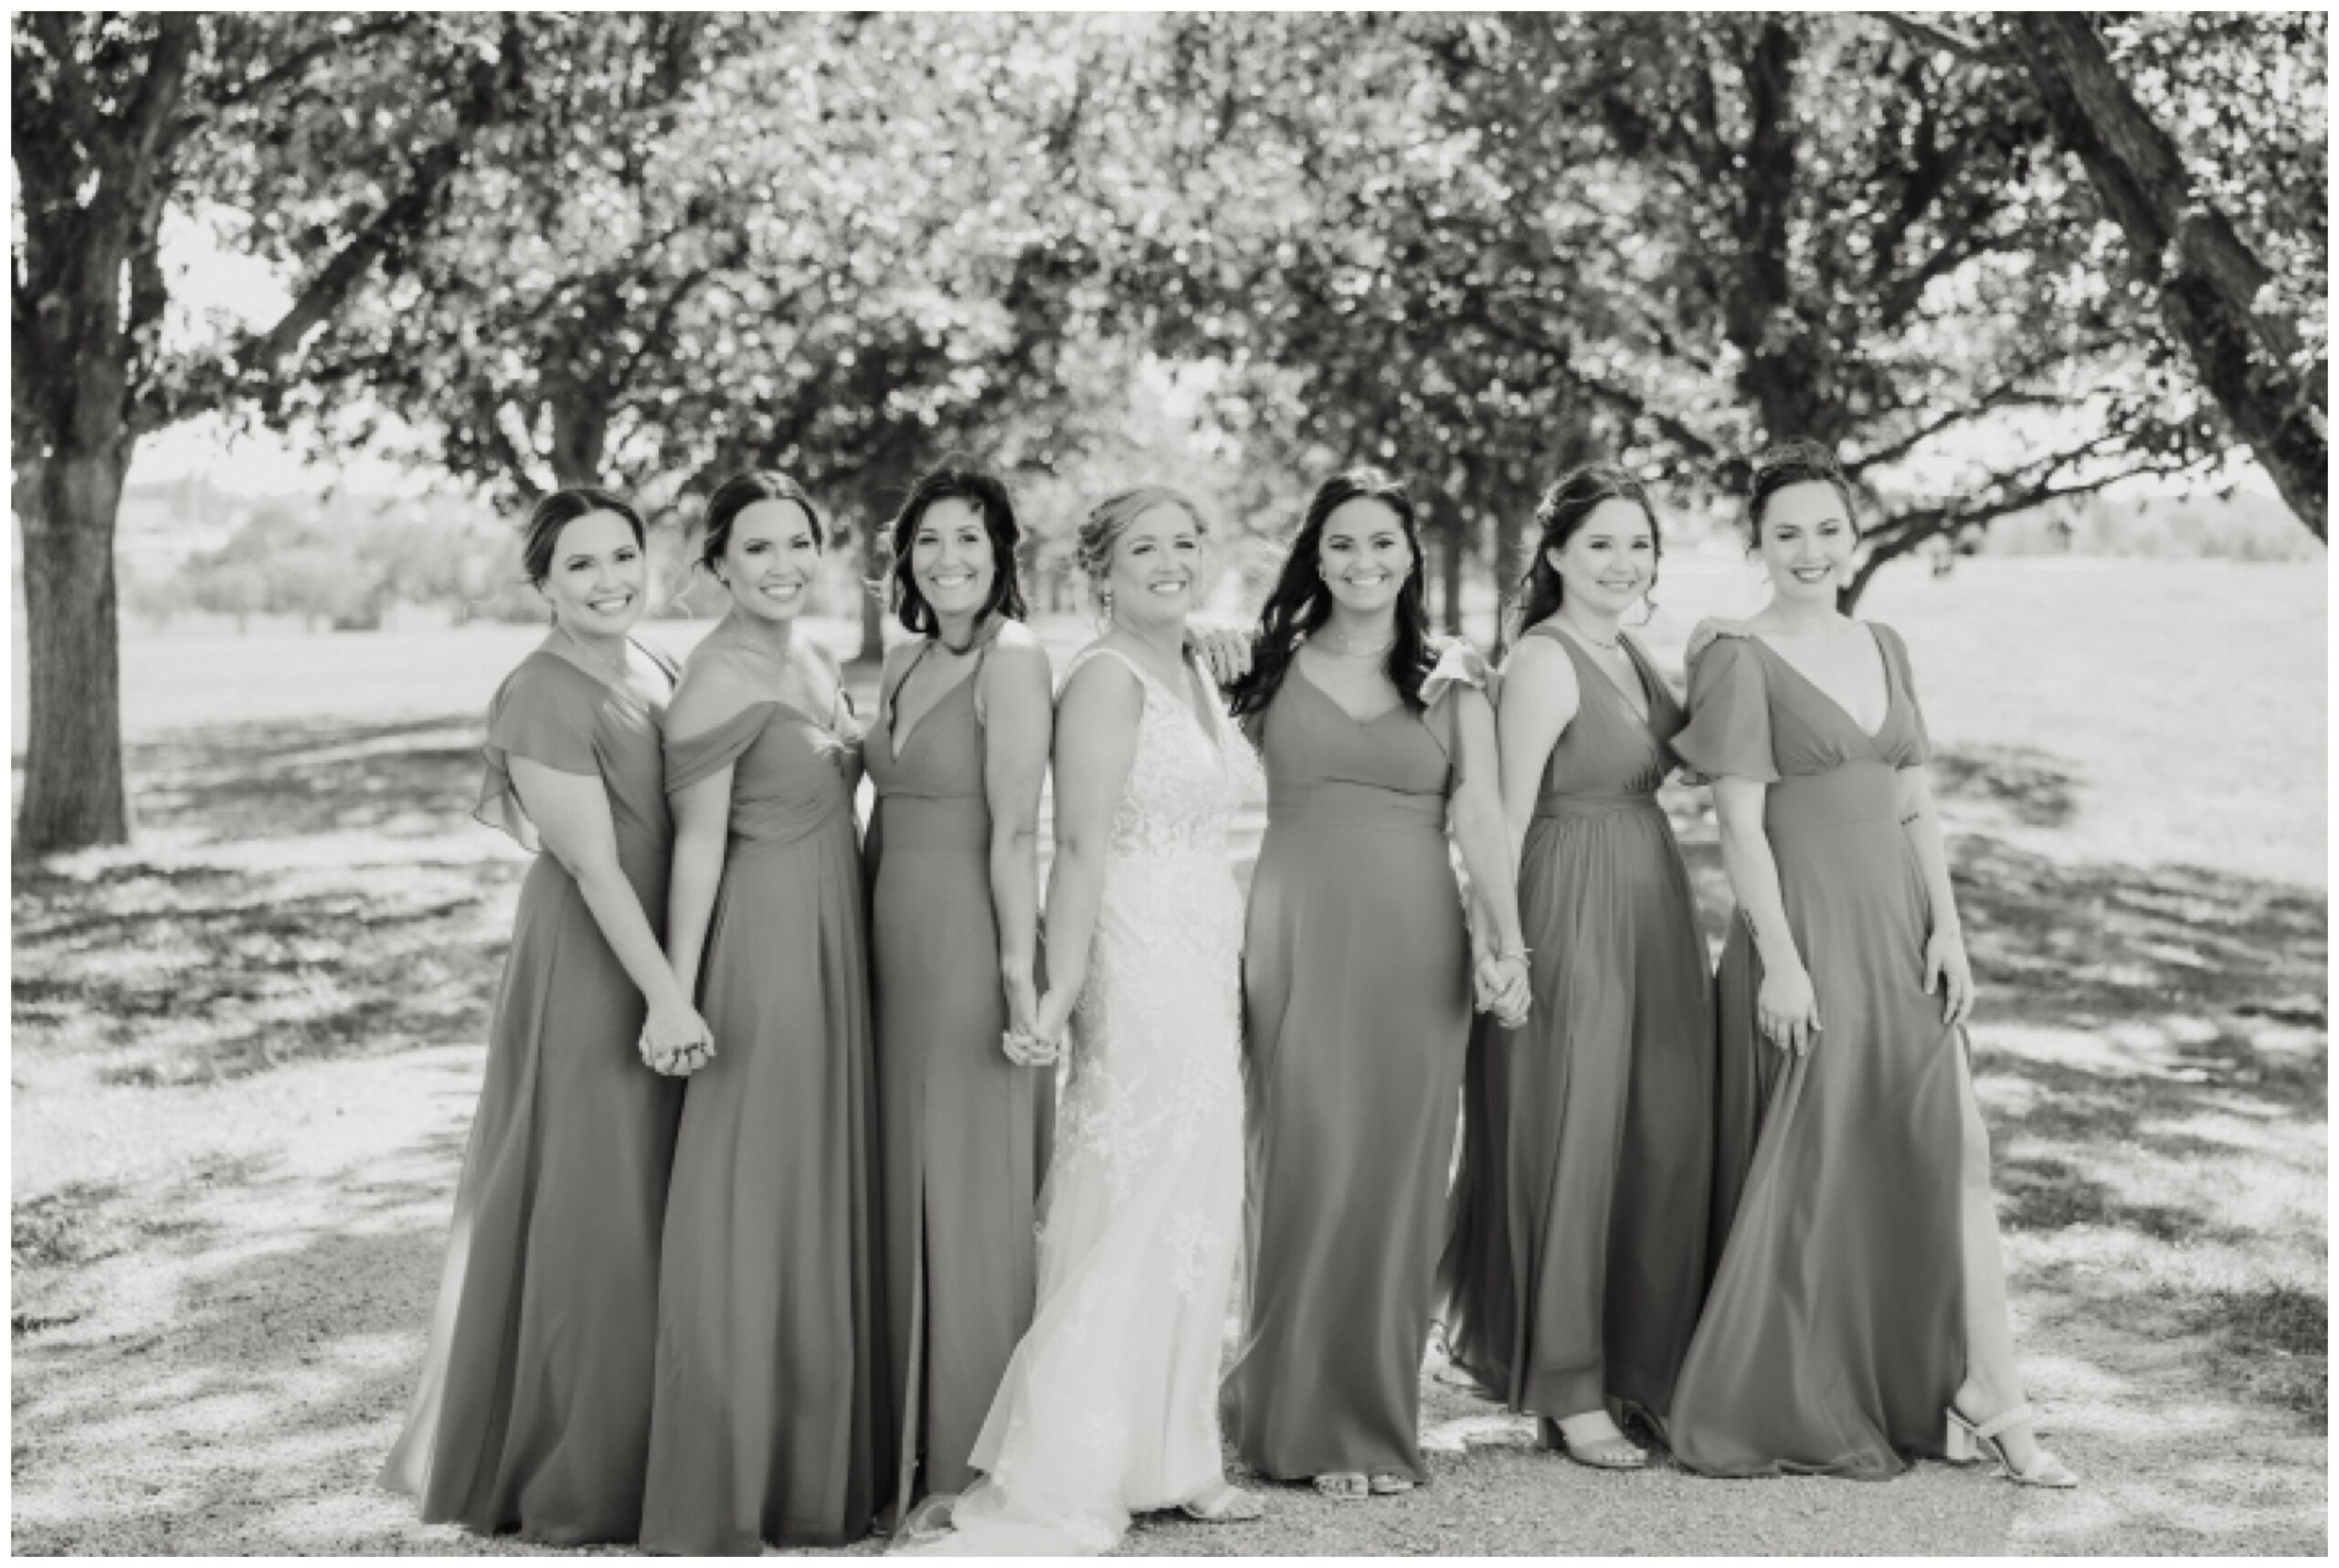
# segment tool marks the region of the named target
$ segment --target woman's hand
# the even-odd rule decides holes
[[[1975,988],[1961,932],[1954,927],[1937,927],[1928,938],[1924,953],[1925,993],[1933,994],[1938,984],[1945,991],[1943,1022],[1960,1025],[1971,1015],[1975,998]]]
[[[639,1044],[642,1060],[654,1070],[668,1075],[687,1075],[710,1063],[715,1054],[711,1031],[694,1007],[677,1001],[651,1006]]]
[[[1230,685],[1249,673],[1253,660],[1252,638],[1248,632],[1189,625],[1186,641],[1209,670],[1213,683],[1222,687]]]
[[[1473,972],[1476,1010],[1490,1014],[1498,1026],[1514,1030],[1524,1024],[1531,1006],[1529,969],[1524,955],[1499,956],[1483,955]]]
[[[1003,1053],[1018,1065],[1033,1066],[1052,1065],[1058,1054],[1053,1044],[1042,1039],[1035,1031],[1040,1002],[1027,968],[1021,974],[1006,976],[1003,981],[1007,1003],[1007,1027],[1001,1041]]]
[[[1066,993],[1052,988],[1041,1000],[1032,1014],[1029,1028],[1020,1029],[1011,1026],[1002,1044],[1011,1058],[1024,1065],[1050,1065],[1061,1059],[1064,1036],[1074,1000]]]
[[[1815,991],[1807,972],[1800,968],[1766,969],[1757,998],[1758,1022],[1764,1040],[1799,1057],[1806,1054],[1818,1043],[1822,1029]]]

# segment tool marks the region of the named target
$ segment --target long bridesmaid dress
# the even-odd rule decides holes
[[[1870,625],[1886,660],[1889,712],[1874,736],[1756,637],[1730,633],[1703,652],[1692,673],[1690,725],[1673,742],[1678,756],[1702,773],[1766,782],[1764,821],[1795,944],[1815,988],[1824,1034],[1809,1054],[1795,1059],[1760,1040],[1753,1006],[1762,971],[1745,920],[1732,921],[1717,980],[1724,1151],[1716,1183],[1727,1242],[1674,1399],[1674,1452],[1690,1467],[1710,1475],[1823,1474],[1881,1479],[1906,1468],[1910,1455],[1941,1453],[1945,1410],[1964,1374],[1960,1208],[1964,1030],[1942,1022],[1942,998],[1922,991],[1929,906],[1919,864],[1898,813],[1895,772],[1930,758],[1903,644],[1889,628]],[[1750,1152],[1729,1131],[1759,1124]]]
[[[1664,1424],[1703,1295],[1711,1142],[1713,1048],[1704,947],[1685,863],[1656,793],[1672,765],[1664,742],[1684,724],[1684,714],[1643,650],[1625,636],[1648,708],[1644,720],[1600,667],[1565,634],[1547,625],[1532,630],[1567,651],[1580,687],[1579,709],[1551,750],[1522,853],[1519,909],[1530,955],[1532,1012],[1518,1032],[1479,1020],[1470,1056],[1462,1167],[1441,1275],[1449,1355],[1508,1407],[1553,1420],[1629,1403]]]
[[[1360,724],[1295,664],[1255,724],[1269,786],[1267,821],[1248,904],[1244,956],[1247,1116],[1246,1282],[1244,1340],[1222,1392],[1237,1452],[1258,1473],[1286,1480],[1346,1472],[1429,1478],[1418,1445],[1419,1371],[1428,1336],[1460,1082],[1471,1019],[1470,948],[1446,832],[1449,794],[1459,779],[1453,686],[1486,684],[1484,663],[1457,647],[1424,686],[1424,710],[1403,705]]]
[[[863,750],[877,804],[864,849],[872,903],[873,997],[884,1169],[890,1388],[900,1411],[901,1452],[892,1495],[904,1520],[918,1498],[956,1495],[977,1475],[968,1460],[1010,1359],[1032,1318],[1036,1287],[1036,1202],[1047,1167],[1055,1111],[1053,1070],[1016,1065],[1000,1048],[1007,1021],[990,871],[991,820],[984,787],[985,733],[973,696],[996,622],[972,670],[901,738],[893,702],[915,659],[881,696],[880,719]]]
[[[647,1010],[565,866],[540,853],[521,885],[513,942],[495,1005],[482,1095],[467,1149],[428,1353],[407,1422],[379,1477],[383,1486],[418,1497],[425,1522],[456,1520],[485,1533],[514,1528],[533,1539],[563,1545],[631,1541],[639,1529],[651,1414],[661,1234],[682,1088],[643,1065],[636,1050]],[[555,654],[540,651],[521,662],[491,703],[479,819],[534,851],[541,847],[507,771],[514,757],[603,782],[620,864],[654,930],[662,924],[671,837],[660,742],[664,710]],[[662,656],[642,648],[672,681],[676,672]]]
[[[729,764],[733,768],[729,846],[706,941],[698,995],[718,1054],[689,1079],[669,1198],[658,1314],[656,1394],[641,1542],[651,1551],[688,1554],[756,1554],[762,1545],[840,1545],[866,1534],[892,1462],[890,1401],[884,1386],[880,1216],[873,1166],[876,1131],[860,859],[852,798],[858,742],[781,703],[765,701],[697,736],[668,739],[667,789],[678,792]]]

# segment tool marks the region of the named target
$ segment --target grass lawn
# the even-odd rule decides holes
[[[1349,1509],[1279,1490],[1267,1522],[1216,1534],[1170,1525],[1139,1531],[1133,1551],[2323,1552],[2327,1502],[2325,577],[2313,566],[1983,560],[1943,580],[1889,572],[1863,608],[1911,644],[1984,1001],[1975,1033],[1978,1089],[1991,1127],[2027,1379],[2087,1491],[2048,1498],[1930,1464],[1893,1485],[1703,1483],[1677,1472],[1596,1478],[1504,1445],[1505,1424],[1434,1379],[1426,1418],[1496,1446],[1436,1460],[1437,1484],[1404,1504]],[[291,1552],[513,1549],[419,1526],[367,1485],[410,1391],[523,856],[469,819],[484,702],[535,630],[482,629],[431,634],[150,639],[122,651],[138,844],[15,869],[11,1069],[15,1546],[26,1552]],[[1716,556],[1669,563],[1649,641],[1668,660],[1698,615],[1752,609],[1752,568]],[[1668,793],[1714,935],[1729,905],[1702,791]],[[1088,633],[1069,620],[1042,628],[1061,656]],[[704,628],[661,623],[650,632],[679,650]]]

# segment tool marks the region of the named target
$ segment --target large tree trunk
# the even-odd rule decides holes
[[[2080,160],[2092,187],[2128,238],[2139,274],[2156,287],[2163,322],[2193,361],[2201,383],[2273,480],[2291,508],[2319,539],[2326,535],[2328,446],[2323,427],[2327,402],[2322,365],[2303,366],[2294,324],[2255,310],[2255,297],[2270,274],[2224,215],[2196,192],[2174,142],[2122,82],[2091,20],[2083,15],[2037,13],[2012,16],[2013,33],[2057,135]]]
[[[117,604],[111,536],[131,449],[126,438],[98,452],[54,453],[41,465],[31,510],[21,514],[29,666],[29,722],[24,791],[14,841],[18,854],[127,842],[129,825],[121,740]]]

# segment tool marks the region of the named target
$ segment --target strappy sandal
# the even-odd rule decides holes
[[[1368,1485],[1371,1494],[1377,1496],[1391,1496],[1402,1495],[1415,1489],[1416,1484],[1412,1478],[1393,1471],[1371,1475]]]
[[[1233,1523],[1252,1521],[1261,1518],[1265,1511],[1264,1500],[1256,1494],[1222,1481],[1203,1495],[1181,1503],[1180,1510],[1187,1516],[1199,1521],[1213,1523]]]
[[[1591,1468],[1614,1471],[1636,1471],[1647,1467],[1648,1454],[1622,1435],[1588,1440],[1580,1444],[1569,1441],[1557,1419],[1540,1418],[1539,1422],[1546,1446],[1558,1451],[1572,1462]]]
[[[2036,1414],[2027,1404],[2019,1404],[1996,1416],[1977,1424],[1967,1419],[1953,1407],[1946,1412],[1944,1455],[1951,1463],[1966,1464],[1985,1457],[1997,1463],[1997,1474],[2016,1484],[2051,1489],[2077,1489],[2080,1479],[2059,1459],[2041,1446],[2037,1451],[2028,1471],[2016,1469],[1997,1436],[2007,1430],[2035,1425]]]
[[[1320,1495],[1340,1502],[1364,1499],[1371,1491],[1371,1484],[1365,1474],[1355,1472],[1336,1472],[1318,1475],[1313,1478],[1314,1489]]]

